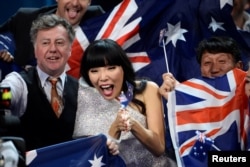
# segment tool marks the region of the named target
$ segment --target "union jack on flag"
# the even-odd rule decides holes
[[[119,44],[120,44],[125,51],[132,62],[135,71],[138,71],[150,64],[152,61],[152,59],[158,59],[162,57],[154,55],[162,55],[162,49],[158,45],[159,32],[162,27],[159,23],[163,25],[167,24],[155,19],[161,16],[162,18],[162,12],[165,12],[167,6],[175,1],[172,0],[158,0],[154,1],[142,0],[124,0],[111,11],[99,17],[88,20],[78,27],[76,31],[76,39],[73,44],[72,53],[70,57],[68,62],[69,68],[68,73],[77,78],[79,78],[79,70],[81,58],[85,50],[89,43],[97,39],[107,38],[115,40]],[[157,54],[151,54],[152,50],[158,50],[161,52]],[[159,75],[166,71],[163,65],[163,71]]]
[[[246,73],[238,69],[235,69],[230,71],[224,76],[212,79],[203,77],[191,79],[177,85],[174,91],[169,94],[168,109],[168,116],[171,136],[177,158],[178,166],[193,167],[207,167],[207,157],[208,151],[234,151],[245,150],[247,141],[246,137],[248,124],[248,99],[245,93],[244,85]]]

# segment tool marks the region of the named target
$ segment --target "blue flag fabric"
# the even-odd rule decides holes
[[[9,32],[4,33],[0,34],[0,52],[1,50],[5,50],[9,51],[13,56],[15,49],[15,42],[13,38],[13,35]]]
[[[141,17],[148,21],[141,26],[140,32],[141,40],[136,44],[142,46],[148,54],[151,63],[136,72],[138,76],[144,76],[150,78],[161,86],[162,80],[162,74],[166,72],[170,72],[174,75],[177,80],[182,81],[189,79],[200,74],[199,66],[196,60],[195,48],[197,45],[200,39],[198,23],[198,19],[196,15],[199,3],[199,1],[195,0],[189,0],[185,1],[179,0],[175,0],[169,4],[165,4],[164,10],[158,11],[157,8],[162,5],[155,1],[154,8],[159,13],[152,19],[150,13],[147,13]],[[130,48],[130,50],[134,49],[139,47],[134,44],[134,48]],[[164,32],[162,38],[161,36],[162,29]],[[163,45],[161,39],[165,40]],[[167,71],[167,63],[168,65],[169,71]]]
[[[79,68],[75,75],[75,69],[79,67],[80,60],[79,53],[82,54],[90,42],[96,39],[105,38],[109,38],[118,42],[127,53],[131,61],[138,76],[149,78],[160,85],[162,82],[162,74],[166,72],[171,72],[177,80],[181,82],[200,75],[200,67],[196,59],[196,49],[200,41],[206,38],[217,35],[222,36],[230,36],[236,40],[244,50],[249,48],[245,39],[246,35],[243,35],[237,30],[230,14],[232,10],[232,0],[186,0],[184,3],[183,0],[157,0],[153,1],[141,0],[124,0],[111,11],[99,17],[87,21],[82,24],[77,32],[77,42],[79,52],[74,51],[69,61],[70,73],[74,76],[79,76]],[[249,55],[243,54],[244,66],[245,70]]]
[[[246,150],[249,115],[248,117],[248,99],[245,93],[244,85],[246,73],[238,69],[233,69],[224,76],[213,79],[202,77],[190,79],[176,86],[175,90],[169,94],[168,109],[168,115],[171,135],[176,154],[177,161],[179,166],[192,167],[206,167],[207,165],[208,151],[235,151]]]
[[[77,139],[72,141],[62,143],[34,150],[28,152],[26,157],[27,165],[30,167],[60,167],[102,167],[100,166],[107,167],[124,167],[126,166],[124,162],[120,156],[116,155],[114,156],[110,154],[106,144],[107,139],[104,135],[100,134],[100,135],[84,138]]]
[[[15,49],[15,42],[13,38],[13,35],[11,33],[8,32],[0,34],[0,52],[5,50],[9,52],[13,55],[14,55]],[[13,71],[15,69],[13,63],[9,63],[5,62],[0,59],[0,73],[1,71],[0,77],[0,81],[9,73]]]
[[[96,39],[105,38],[109,38],[118,42],[126,52],[131,61],[136,72],[139,77],[149,78],[160,85],[162,82],[162,74],[167,72],[166,64],[163,47],[159,45],[160,33],[162,29],[166,29],[168,35],[166,41],[166,46],[169,69],[179,81],[183,81],[192,77],[200,74],[199,66],[196,61],[194,45],[195,47],[199,40],[197,33],[199,33],[199,29],[194,27],[198,25],[197,18],[195,15],[197,13],[199,1],[195,0],[189,0],[184,2],[188,5],[183,5],[183,1],[179,0],[157,0],[153,1],[143,0],[124,0],[111,11],[99,17],[87,21],[82,24],[80,29],[76,33],[77,42],[74,43],[78,51],[72,51],[72,55],[69,59],[69,73],[76,77],[79,76],[80,59],[79,54],[82,54],[90,42]]]

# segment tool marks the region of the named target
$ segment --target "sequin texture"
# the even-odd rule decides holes
[[[106,100],[101,96],[97,90],[91,87],[85,87],[79,86],[78,103],[78,110],[77,110],[75,127],[73,137],[77,137],[94,135],[102,133],[108,136],[108,131],[112,122],[115,120],[118,111],[120,107],[119,101],[115,100]],[[120,155],[126,163],[128,167],[130,166],[156,167],[167,166],[168,157],[164,156],[158,157],[153,156],[133,135],[131,132],[124,132],[121,137],[121,141],[119,144]],[[129,114],[146,127],[146,117],[137,111],[134,110],[128,106],[128,110]]]

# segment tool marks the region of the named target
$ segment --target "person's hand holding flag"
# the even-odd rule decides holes
[[[130,117],[128,111],[126,109],[127,105],[128,107],[129,101],[123,91],[122,91],[120,96],[119,97],[120,102],[121,106],[120,111],[119,109],[118,118],[119,116],[121,120],[121,124],[119,124],[120,126],[119,125],[119,130],[127,132],[128,130],[129,132],[131,128],[130,121]]]
[[[172,91],[172,89],[173,91],[176,85],[177,84],[179,83],[175,78],[172,73],[164,73],[162,76],[163,81],[160,87],[159,88],[159,93],[166,99],[168,99],[168,93]]]
[[[126,132],[131,130],[131,124],[130,120],[132,119],[129,114],[127,109],[126,109],[129,104],[133,98],[133,89],[134,91],[133,85],[128,82],[126,82],[127,88],[126,94],[122,91],[119,97],[119,102],[120,100],[121,107],[119,112],[121,117],[122,123],[121,127],[120,128],[121,131],[125,131]]]

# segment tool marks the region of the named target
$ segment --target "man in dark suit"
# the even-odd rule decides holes
[[[87,19],[103,14],[104,10],[99,6],[90,6],[91,0],[82,1],[80,0],[57,0],[57,5],[47,7],[37,8],[20,8],[16,13],[16,14],[9,18],[4,24],[0,26],[0,34],[5,33],[3,32],[8,32],[12,33],[15,41],[16,49],[14,55],[12,55],[7,51],[0,51],[0,61],[4,61],[12,63],[13,61],[16,65],[16,69],[25,67],[28,65],[32,65],[32,66],[36,65],[36,61],[34,57],[34,50],[31,42],[30,41],[30,37],[29,33],[33,19],[34,21],[38,16],[46,14],[55,14],[61,17],[66,19],[73,27],[76,27]]]

